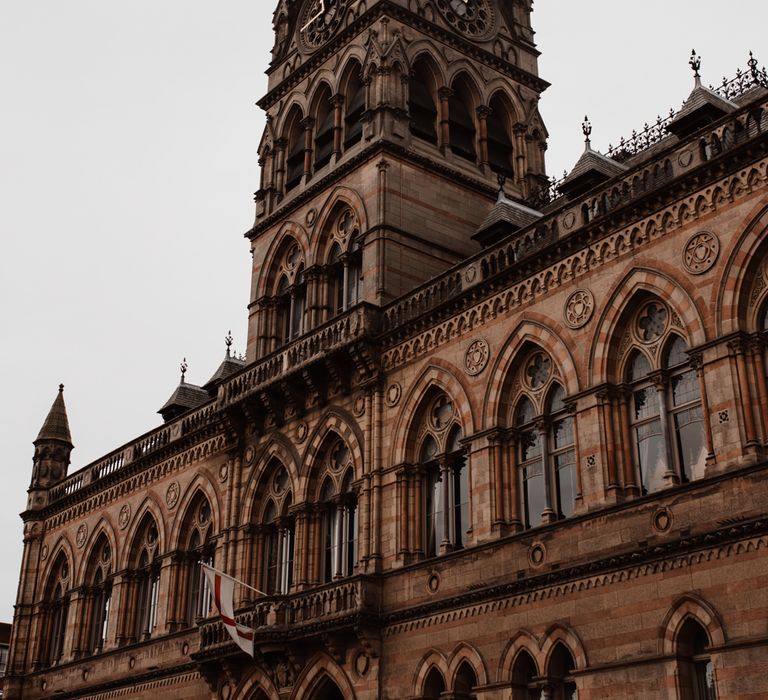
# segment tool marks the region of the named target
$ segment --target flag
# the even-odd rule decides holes
[[[213,595],[215,603],[224,625],[234,642],[246,653],[253,657],[254,653],[253,630],[240,625],[236,622],[233,609],[234,605],[234,585],[236,580],[206,565],[201,564]]]

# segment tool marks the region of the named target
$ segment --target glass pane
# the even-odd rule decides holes
[[[552,429],[554,447],[556,450],[567,447],[573,444],[573,419],[571,416],[560,421],[555,422]]]
[[[658,393],[654,387],[647,387],[634,392],[634,407],[635,421],[638,421],[659,415],[659,402]]]
[[[704,478],[706,464],[706,451],[704,443],[704,434],[703,417],[700,405],[674,415],[679,460],[683,470],[684,479],[688,481]]]
[[[687,346],[684,340],[679,336],[674,336],[672,341],[669,345],[666,354],[665,365],[668,369],[688,362]]]
[[[527,424],[533,421],[536,414],[532,402],[527,397],[523,397],[517,405],[515,425],[520,426]]]
[[[574,513],[576,493],[576,474],[575,453],[572,449],[555,457],[555,463],[558,498],[558,507],[560,516],[566,518],[571,517]]]
[[[527,461],[541,456],[542,452],[542,442],[539,433],[531,431],[520,434],[520,456],[521,462],[527,462]]]
[[[663,477],[667,470],[664,442],[660,421],[656,421],[640,426],[636,430],[637,443],[643,488],[645,493],[650,493],[660,490],[664,485]]]
[[[457,547],[463,547],[466,543],[466,532],[469,526],[469,491],[468,470],[465,464],[459,463],[453,468],[454,486],[454,517],[455,521],[454,544]]]
[[[551,393],[549,401],[549,413],[556,413],[565,409],[564,398],[565,400],[565,390],[559,385],[555,385]]]
[[[541,462],[527,467],[523,468],[523,483],[524,503],[526,523],[527,527],[535,527],[541,524],[542,520],[542,516],[545,506],[545,497],[544,493],[545,487],[544,476]]]
[[[671,384],[673,400],[673,406],[679,406],[694,401],[698,401],[700,397],[699,386],[699,381],[694,371],[689,371],[671,378]]]
[[[628,381],[633,382],[646,378],[651,370],[650,365],[646,357],[640,351],[635,351],[631,360],[628,366],[627,374],[628,376]]]

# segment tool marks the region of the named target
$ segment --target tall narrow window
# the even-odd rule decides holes
[[[353,576],[357,562],[358,523],[357,508],[357,497],[352,485],[353,475],[351,469],[344,480],[342,488],[344,502],[343,521],[342,551],[341,555],[342,567],[341,576]]]
[[[560,518],[567,518],[573,515],[577,495],[576,472],[576,459],[574,445],[574,421],[565,404],[565,390],[559,385],[555,385],[549,398],[548,414],[550,429],[552,472],[555,478],[557,513]]]
[[[510,113],[500,96],[496,95],[490,102],[490,113],[487,119],[488,147],[488,158],[491,169],[510,178],[514,178],[514,164],[513,148],[510,129]]]
[[[694,619],[688,619],[683,624],[678,635],[679,676],[680,680],[681,700],[718,700],[714,668],[708,649],[710,643],[708,635],[704,627]]]
[[[578,696],[577,686],[573,677],[573,672],[575,669],[575,663],[572,654],[562,643],[558,643],[551,655],[549,665],[549,684],[552,698],[556,700],[577,700]]]
[[[327,164],[330,160],[333,152],[334,142],[334,132],[335,112],[330,100],[330,90],[324,88],[318,102],[318,108],[316,116],[315,154],[315,169],[318,170]]]
[[[91,592],[88,647],[91,653],[100,652],[104,647],[106,640],[111,605],[112,583],[110,575],[111,559],[111,548],[105,537],[101,536],[97,543],[89,565],[89,570],[95,570]]]
[[[472,102],[469,95],[469,91],[461,80],[454,84],[453,91],[448,101],[449,111],[449,127],[451,152],[465,160],[476,161],[476,130],[475,121],[472,114]]]
[[[423,550],[426,556],[435,556],[441,553],[441,548],[458,549],[466,546],[470,525],[469,472],[465,452],[461,443],[462,431],[458,423],[454,403],[441,393],[431,403],[425,419],[429,429],[423,438],[419,454],[422,475]]]
[[[289,191],[299,185],[304,175],[305,161],[305,133],[302,125],[303,117],[298,108],[294,108],[290,117],[287,121],[288,125],[285,133],[286,143],[286,169],[285,190]]]
[[[264,543],[262,585],[262,590],[269,595],[288,594],[293,583],[294,545],[294,520],[286,514],[292,502],[290,492],[286,492],[287,474],[281,466],[273,482],[273,490],[282,500],[283,515],[279,515],[274,501],[270,500],[265,511],[263,522]]]
[[[329,301],[331,305],[333,315],[337,315],[343,312],[345,305],[345,275],[344,264],[341,258],[341,247],[335,242],[331,249],[328,264],[328,272],[327,272],[330,288]]]
[[[533,657],[527,651],[523,650],[517,655],[514,663],[512,673],[512,700],[540,700],[541,695],[541,691],[535,680],[539,674]]]
[[[48,615],[47,662],[51,665],[55,665],[61,662],[63,656],[68,624],[69,602],[69,596],[68,591],[69,587],[70,569],[65,555],[61,552],[53,569],[48,589],[50,591],[48,599],[49,606]]]
[[[418,138],[437,145],[437,130],[436,126],[438,113],[435,102],[435,86],[430,74],[423,62],[417,60],[409,81],[409,94],[408,107],[411,119],[410,126],[411,133]]]
[[[210,505],[206,498],[198,498],[193,504],[186,519],[185,528],[189,540],[187,546],[188,585],[187,590],[186,620],[188,625],[192,626],[197,618],[206,616],[211,612],[212,598],[212,592],[203,570],[202,564],[213,566],[215,549],[212,540],[212,515]]]
[[[323,513],[322,518],[323,543],[322,554],[322,581],[326,583],[332,581],[336,572],[336,564],[338,544],[338,521],[337,512],[338,508],[335,502],[335,488],[332,480],[328,477],[324,483],[321,496]]]
[[[536,414],[535,408],[529,398],[524,396],[518,405],[516,413],[515,425],[518,431],[518,457],[521,476],[525,523],[526,528],[538,527],[542,522],[542,515],[545,509],[545,483],[542,442],[540,433],[535,424]]]
[[[363,133],[363,123],[362,119],[366,106],[366,89],[358,74],[351,79],[347,90],[345,118],[345,132],[344,145],[345,149],[353,146],[361,141]]]
[[[141,529],[138,546],[140,551],[138,558],[138,564],[135,571],[136,603],[133,634],[136,641],[148,639],[156,628],[158,607],[160,566],[157,556],[157,547],[159,537],[157,527],[153,521],[148,520]]]
[[[686,344],[680,336],[673,335],[666,353],[665,364],[669,378],[669,393],[671,414],[670,419],[674,430],[673,434],[676,454],[682,480],[686,482],[704,477],[706,462],[706,453],[699,381],[695,371],[690,367]]]

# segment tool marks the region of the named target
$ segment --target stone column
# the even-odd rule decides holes
[[[518,446],[519,436],[514,431],[510,435],[507,445],[509,485],[509,517],[510,529],[514,532],[521,532],[524,528],[524,524],[521,516],[520,479],[518,460]]]
[[[450,121],[449,98],[453,95],[453,91],[449,88],[443,87],[438,90],[438,96],[440,101],[439,108],[439,131],[438,135],[439,141],[438,145],[444,155],[448,152],[450,144]]]
[[[312,170],[313,140],[315,121],[314,117],[308,117],[301,121],[301,125],[305,131],[304,165],[304,182],[311,180]]]
[[[331,104],[334,111],[334,129],[333,150],[331,160],[332,163],[336,163],[342,155],[344,124],[344,105],[345,99],[343,94],[336,94],[331,99]]]
[[[620,390],[619,397],[619,406],[621,426],[621,430],[623,437],[621,443],[623,454],[623,470],[624,489],[625,495],[631,498],[638,497],[641,493],[637,478],[634,462],[632,432],[630,417],[631,405],[633,397],[632,391],[628,387],[624,387]]]
[[[492,111],[488,106],[482,105],[475,110],[478,118],[479,162],[481,169],[486,170],[489,166],[488,130],[487,120]]]
[[[750,346],[753,362],[753,368],[757,387],[761,434],[763,443],[768,442],[768,386],[766,380],[765,349],[765,342],[761,336],[755,336],[751,338]],[[702,386],[703,386],[703,371],[701,377]],[[702,388],[702,396],[704,396],[704,389]],[[702,407],[704,404],[704,399],[702,399]]]
[[[707,453],[706,462],[707,466],[715,465],[715,456],[709,406],[704,371],[703,356],[699,354],[691,356],[690,361],[690,365],[696,372],[699,388],[705,440],[705,446]]]
[[[542,516],[542,523],[546,524],[551,523],[557,520],[557,512],[553,509],[552,496],[554,490],[552,480],[552,470],[550,462],[549,435],[551,426],[547,420],[541,420],[536,423],[535,427],[541,444],[542,456],[541,455],[543,469],[545,489],[545,506]]]
[[[744,422],[744,429],[747,451],[752,452],[757,443],[754,417],[752,409],[752,399],[745,358],[745,348],[743,343],[739,340],[728,343],[728,348],[735,357],[738,382],[738,403],[740,407]]]

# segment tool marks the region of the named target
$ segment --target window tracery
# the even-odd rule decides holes
[[[290,486],[290,479],[286,468],[276,460],[270,468],[271,476],[267,482],[269,486],[264,498],[268,499],[262,515],[260,532],[261,548],[261,570],[258,577],[261,583],[260,588],[268,595],[287,594],[293,585],[294,577],[295,524],[293,516],[288,513],[293,501]]]
[[[63,658],[68,622],[70,590],[71,586],[69,561],[62,551],[58,556],[50,576],[48,585],[47,608],[47,636],[47,649],[44,655],[46,664],[51,666],[60,663]]]
[[[535,350],[522,363],[524,377],[519,395],[515,400],[513,416],[514,436],[523,520],[525,528],[533,528],[552,520],[572,517],[579,493],[576,457],[574,417],[566,403],[566,393],[556,374],[553,362],[547,353]]]
[[[360,301],[362,289],[362,251],[357,240],[360,229],[356,215],[351,208],[345,208],[337,215],[331,230],[331,244],[326,271],[329,286],[328,303],[332,317],[339,314],[354,306]]]
[[[353,575],[357,562],[357,535],[358,525],[356,492],[353,487],[353,472],[349,447],[339,439],[329,452],[328,471],[324,479],[320,494],[322,547],[320,568],[322,582],[326,583],[336,579]],[[339,481],[339,474],[343,474],[343,478]]]
[[[110,544],[103,534],[98,540],[94,548],[88,570],[92,578],[90,593],[90,603],[88,631],[88,650],[92,653],[98,653],[103,649],[107,638],[112,596],[112,578],[111,574],[112,554]]]
[[[463,433],[454,403],[448,396],[441,392],[429,403],[420,433],[419,466],[422,475],[423,513],[422,531],[424,556],[435,556],[443,552],[463,548],[468,541],[469,519],[469,475],[465,452],[461,443]]]
[[[278,281],[276,295],[277,317],[277,334],[284,345],[300,336],[305,331],[307,286],[302,252],[297,243],[292,243],[287,249],[279,265],[277,273]]]
[[[187,626],[193,626],[197,617],[205,617],[211,612],[212,594],[207,578],[204,574],[202,564],[214,567],[215,547],[212,539],[213,527],[211,507],[207,498],[199,497],[194,499],[186,518],[187,522],[184,529],[187,538],[186,547],[187,581],[186,613],[185,615]]]
[[[147,516],[137,536],[135,547],[137,551],[135,568],[133,572],[136,605],[133,621],[133,639],[140,641],[151,636],[157,625],[160,567],[158,552],[159,546],[159,533],[156,523],[151,517]]]

